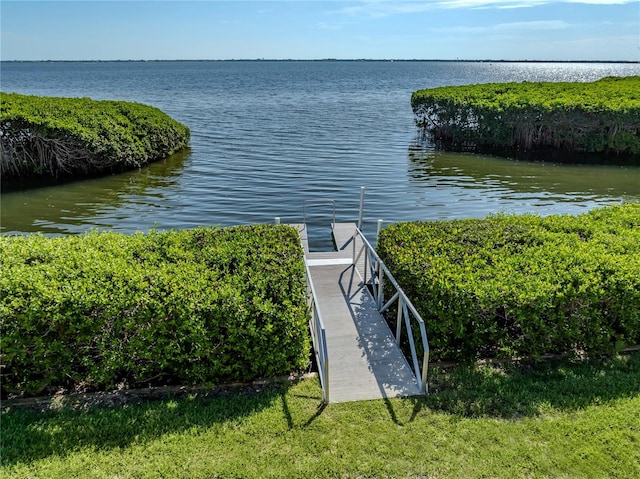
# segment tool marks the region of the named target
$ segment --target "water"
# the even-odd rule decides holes
[[[304,200],[335,199],[338,222],[356,220],[360,186],[365,186],[365,231],[372,232],[379,217],[388,222],[484,216],[494,212],[579,213],[599,205],[640,200],[640,167],[581,166],[518,162],[508,159],[437,152],[418,141],[409,99],[414,90],[432,86],[507,81],[591,81],[608,75],[640,75],[638,64],[588,64],[326,61],[292,62],[249,61],[243,62],[68,62],[2,63],[2,91],[51,96],[84,96],[96,99],[121,99],[154,105],[192,128],[190,150],[139,170],[101,178],[23,191],[2,193],[0,229],[3,233],[41,232],[47,234],[78,233],[98,228],[129,232],[140,230],[272,222],[277,215],[284,222],[302,222]],[[326,243],[331,209],[329,205],[307,209],[309,224],[321,235],[315,245]]]

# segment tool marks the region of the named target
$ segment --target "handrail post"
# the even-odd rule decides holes
[[[384,303],[384,296],[383,283],[384,273],[381,260],[378,260],[377,264],[378,268],[377,274],[378,278],[378,309],[379,311]]]
[[[329,404],[330,391],[329,386],[329,360],[328,355],[324,355],[324,364],[321,373],[323,377],[322,385],[324,386],[322,395],[324,404]],[[323,328],[321,331],[323,348],[324,348],[326,353],[326,332]]]
[[[363,283],[367,285],[368,278],[370,259],[368,250],[364,249],[364,258]]]
[[[358,229],[354,230],[354,231],[352,243],[353,243],[353,250],[352,263],[355,270],[356,256],[356,242],[358,234]]]
[[[398,308],[396,328],[396,342],[399,346],[400,342],[403,316],[403,299],[402,295],[399,295],[398,300]]]
[[[364,195],[365,187],[361,185],[360,192],[360,203],[359,210],[358,229],[361,230],[362,228],[363,217],[364,201]]]
[[[428,394],[428,372],[429,354],[429,350],[425,349],[423,356],[422,379],[422,393],[424,394]]]

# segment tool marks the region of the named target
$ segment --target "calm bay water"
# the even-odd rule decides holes
[[[2,63],[2,91],[51,96],[78,96],[135,101],[155,106],[192,128],[191,149],[140,170],[57,186],[2,193],[0,226],[3,233],[43,232],[49,234],[76,233],[98,228],[129,232],[140,230],[272,222],[277,215],[284,222],[302,222],[304,200],[335,199],[338,221],[356,220],[360,186],[365,186],[365,231],[372,232],[379,217],[388,222],[486,216],[494,212],[579,213],[599,205],[640,200],[640,168],[565,165],[521,162],[493,157],[436,152],[419,141],[410,106],[411,92],[424,87],[502,81],[591,81],[605,76],[640,75],[640,66],[633,64],[588,64],[324,61],[295,62],[242,61],[234,62],[68,62]],[[313,230],[323,227],[316,245],[327,241],[330,206],[308,208],[307,218]]]

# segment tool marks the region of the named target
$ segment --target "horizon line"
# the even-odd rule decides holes
[[[382,62],[466,62],[489,63],[622,63],[635,64],[640,63],[640,60],[555,60],[533,59],[454,59],[441,58],[424,59],[388,58],[384,59],[368,58],[357,58],[347,59],[326,57],[315,59],[277,58],[272,59],[268,58],[243,58],[221,59],[105,59],[74,59],[70,60],[56,59],[46,59],[32,60],[20,59],[0,60],[0,62],[13,63],[17,63],[21,62],[44,63],[49,62],[53,63],[74,62],[97,63],[120,62],[231,62],[239,61],[266,62],[355,62],[359,61]]]

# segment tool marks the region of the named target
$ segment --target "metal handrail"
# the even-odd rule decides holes
[[[403,321],[406,327],[411,353],[414,373],[421,391],[426,394],[428,390],[427,378],[429,355],[429,345],[424,321],[391,273],[367,240],[360,229],[356,227],[353,239],[353,265],[355,269],[361,255],[365,254],[364,263],[363,282],[372,286],[372,294],[379,312],[383,313],[392,306],[394,302],[398,300],[398,308],[395,337],[396,343],[400,344]],[[422,369],[419,363],[411,323],[412,318],[418,323],[424,352],[422,360]],[[384,302],[384,284],[388,280],[396,291],[388,301]],[[362,246],[359,252],[356,252],[356,240],[359,236],[362,241]]]
[[[324,404],[329,402],[329,360],[326,339],[326,331],[319,306],[316,301],[317,295],[313,283],[309,266],[305,257],[304,262],[306,270],[308,305],[311,313],[309,323],[319,374],[322,390],[322,396]]]
[[[336,204],[335,200],[331,199],[324,199],[320,198],[320,199],[309,200],[305,200],[303,204],[303,224],[306,225],[306,216],[307,206],[316,206],[326,204],[332,204],[332,214],[333,220],[332,218],[331,228],[336,222]]]

